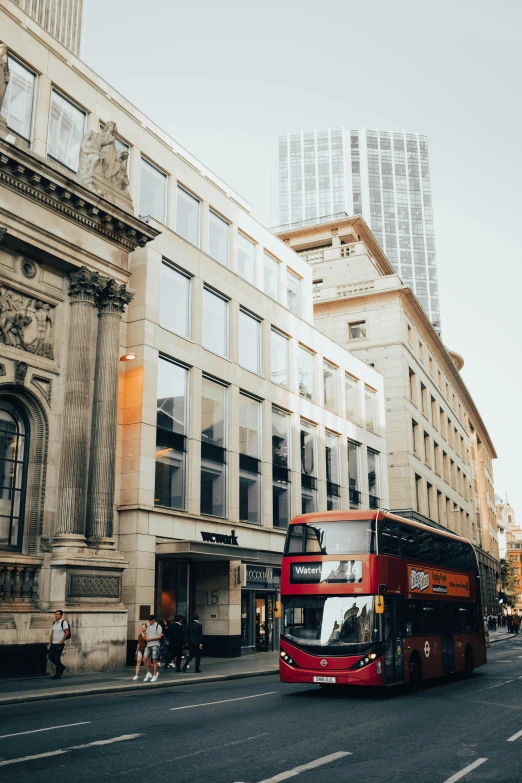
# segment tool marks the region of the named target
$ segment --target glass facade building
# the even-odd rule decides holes
[[[280,136],[277,142],[270,179],[270,224],[282,231],[291,224],[317,220],[345,212],[351,215],[361,215],[368,224],[394,268],[406,284],[411,287],[436,329],[440,334],[440,313],[427,137],[423,135],[369,130],[343,130],[304,132]]]

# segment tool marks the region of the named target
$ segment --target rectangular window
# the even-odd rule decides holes
[[[314,396],[314,355],[304,347],[299,346],[298,351],[299,394],[307,399],[312,400]]]
[[[415,483],[416,505],[416,510],[421,514],[421,483],[422,479],[419,475],[415,474]]]
[[[165,328],[185,338],[189,338],[190,334],[190,277],[163,261],[161,269],[160,308],[160,324]]]
[[[413,331],[410,325],[407,325],[407,340],[409,345],[413,347]]]
[[[261,405],[259,401],[241,392],[240,397],[239,420],[239,466],[240,470],[239,487],[240,520],[260,525],[261,518]]]
[[[410,368],[408,368],[409,374],[409,393],[410,399],[415,405],[417,400],[416,389],[416,382],[415,378],[416,378],[414,371]]]
[[[142,217],[150,216],[165,224],[166,210],[166,189],[167,179],[166,175],[142,157],[140,164],[140,182],[139,205],[139,215]]]
[[[378,509],[380,505],[379,490],[379,472],[378,467],[379,453],[373,450],[368,448],[367,451],[368,475],[369,503],[370,509]]]
[[[427,389],[421,381],[421,406],[423,414],[427,419],[429,415],[428,410],[428,406]]]
[[[53,89],[51,95],[51,101],[48,138],[48,155],[62,163],[74,172],[78,171],[80,148],[84,136],[85,122],[85,113]]]
[[[264,293],[266,294],[276,301],[279,301],[279,263],[271,256],[265,252],[264,255]]]
[[[441,475],[440,457],[440,449],[439,445],[435,442],[434,443],[434,464],[433,466],[435,471],[440,475]]]
[[[244,279],[253,285],[255,284],[255,244],[239,231],[237,243],[238,255],[238,274]]]
[[[360,480],[360,457],[359,459],[360,445],[348,439],[348,470],[349,494],[350,508],[358,508],[361,503]]]
[[[366,338],[367,334],[366,329],[366,321],[356,321],[348,324],[349,335],[349,339],[361,339]]]
[[[437,417],[438,413],[438,407],[436,403],[436,401],[432,396],[431,399],[431,418],[433,427],[438,430],[439,426]]]
[[[271,378],[272,382],[287,389],[289,384],[288,369],[288,354],[289,340],[282,334],[276,330],[272,329],[271,332]]]
[[[201,514],[224,517],[226,513],[226,436],[226,387],[210,378],[203,376],[202,385],[202,404],[201,455],[200,508]]]
[[[300,427],[301,474],[301,481],[302,513],[310,513],[317,510],[317,478],[316,451],[317,447],[316,440],[316,427],[305,420],[301,420]]]
[[[375,392],[371,389],[365,386],[365,405],[366,425],[366,429],[371,432],[377,432],[376,406],[376,397]]]
[[[261,374],[261,324],[259,320],[249,313],[241,309],[239,316],[239,362],[241,366],[257,374]]]
[[[418,447],[418,424],[412,419],[412,439],[413,453],[417,456],[419,456]]]
[[[203,347],[223,357],[227,357],[228,332],[227,315],[228,302],[225,298],[213,291],[205,287],[203,293],[203,317],[202,340]]]
[[[323,362],[323,384],[324,406],[328,411],[337,412],[337,380],[338,372],[336,367],[325,360]]]
[[[429,434],[425,432],[424,433],[424,459],[425,463],[429,466],[431,465],[430,454],[430,441]]]
[[[346,409],[346,419],[354,423],[358,423],[358,381],[353,377],[345,373],[345,387]]]
[[[34,73],[25,67],[10,55],[8,55],[9,79],[1,110],[1,114],[5,119],[10,130],[27,140],[31,142],[32,119],[36,78]]]
[[[185,508],[187,399],[188,370],[180,365],[160,357],[158,365],[156,449],[155,488],[155,504],[183,510]]]
[[[419,359],[423,364],[424,362],[424,348],[422,343],[420,341],[419,344]]]
[[[200,216],[200,201],[194,196],[178,185],[177,190],[176,223],[176,233],[196,247],[199,247],[200,241],[200,230],[199,226]]]
[[[301,315],[301,279],[288,269],[287,270],[287,306],[290,311],[299,316]]]
[[[327,510],[337,510],[341,508],[340,487],[339,443],[339,437],[332,433],[326,431],[325,436],[326,477],[327,481]]]
[[[209,214],[209,255],[224,266],[229,267],[229,224],[222,218],[210,209]]]
[[[273,486],[273,527],[287,529],[291,517],[290,504],[290,429],[291,419],[289,414],[274,407],[272,411],[272,464]]]

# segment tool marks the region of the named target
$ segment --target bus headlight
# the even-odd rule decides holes
[[[378,658],[382,656],[383,651],[379,649],[375,649],[365,654],[363,658],[362,658],[350,667],[352,669],[359,669],[367,666],[372,663]]]
[[[297,664],[295,662],[285,651],[281,650],[280,653],[280,658],[287,664],[294,667],[297,667]]]

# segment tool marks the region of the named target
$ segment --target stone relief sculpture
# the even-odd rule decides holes
[[[0,342],[52,360],[54,358],[52,342],[53,318],[53,310],[52,306],[37,299],[25,296],[3,285],[0,285]]]
[[[79,166],[77,176],[84,184],[122,206],[133,206],[128,192],[129,180],[127,173],[128,151],[124,150],[119,156],[116,148],[117,132],[116,123],[111,121],[98,133],[92,130],[88,131],[84,137],[81,146]]]
[[[10,74],[8,64],[8,52],[7,48],[4,44],[0,44],[0,109],[1,109],[7,88],[9,81]]]

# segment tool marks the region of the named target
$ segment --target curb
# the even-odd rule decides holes
[[[84,689],[50,692],[45,692],[33,694],[10,696],[4,698],[0,697],[0,707],[15,704],[61,699],[116,693],[124,693],[145,690],[178,687],[190,685],[273,675],[279,673],[273,669],[225,675],[217,675],[191,679],[181,679],[170,681],[160,681],[152,685],[143,683],[115,686],[90,687]]]
[[[517,638],[518,635],[516,635],[512,634],[512,635],[502,638],[498,639],[490,640],[490,646],[497,643],[500,643],[513,640],[513,639]]]

